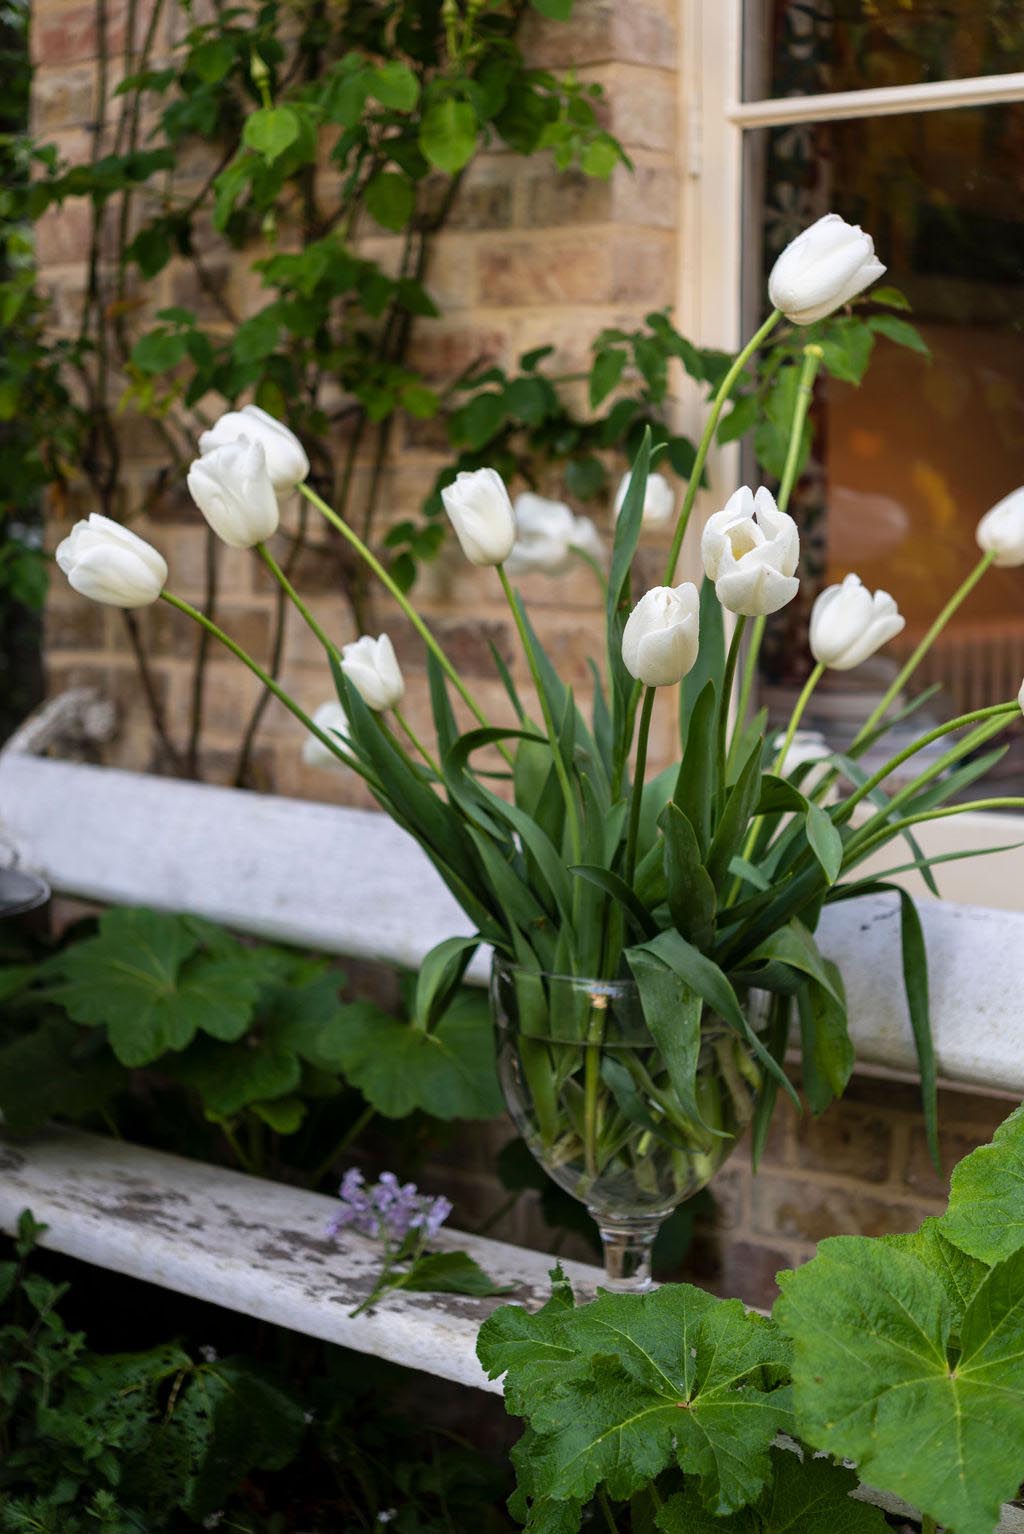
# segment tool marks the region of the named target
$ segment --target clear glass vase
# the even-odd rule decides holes
[[[616,1290],[642,1291],[651,1285],[651,1251],[659,1226],[675,1208],[706,1185],[732,1151],[753,1113],[762,1073],[745,1040],[706,1009],[702,1018],[691,1101],[684,1104],[674,1087],[662,1052],[646,1025],[636,983],[539,974],[496,957],[492,966],[491,1003],[496,1032],[499,1079],[509,1112],[535,1159],[560,1186],[584,1203],[599,1227],[604,1249],[607,1285]]]

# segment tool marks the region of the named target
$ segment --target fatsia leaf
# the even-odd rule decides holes
[[[858,1486],[857,1473],[808,1454],[803,1456],[780,1447],[771,1449],[772,1480],[755,1505],[722,1520],[705,1512],[692,1485],[667,1500],[657,1516],[656,1527],[662,1534],[824,1534],[885,1534],[889,1526],[881,1510],[851,1497]]]
[[[986,1263],[992,1263],[1008,1257],[1024,1246],[1024,1108],[1022,1104],[995,1132],[992,1143],[974,1151],[953,1170],[948,1210],[938,1223],[941,1233],[961,1250]]]
[[[782,1274],[774,1317],[794,1341],[793,1382],[798,1434],[816,1448],[856,1461],[862,1480],[906,1499],[958,1534],[990,1534],[998,1521],[1001,1503],[1016,1494],[1024,1462],[1024,1248],[991,1271],[967,1305],[959,1331],[959,1354],[949,1351],[956,1316],[942,1279],[912,1253],[864,1237],[835,1237],[820,1243],[817,1256],[799,1270]]]
[[[492,1377],[506,1370],[506,1394],[509,1410],[528,1419],[533,1433],[521,1462],[528,1472],[527,1496],[567,1502],[583,1502],[602,1484],[613,1498],[627,1498],[672,1464],[699,1478],[703,1506],[726,1514],[755,1498],[770,1475],[769,1444],[790,1421],[788,1389],[779,1385],[787,1366],[787,1350],[776,1328],[735,1301],[719,1301],[702,1291],[680,1283],[643,1295],[601,1294],[589,1304],[572,1310],[562,1294],[532,1318],[519,1308],[499,1310],[482,1328],[477,1352]]]
[[[502,1110],[502,1101],[497,1083],[487,997],[467,989],[459,995],[430,1032],[398,1020],[367,1003],[351,1005],[336,1025],[333,1038],[338,1063],[349,1080],[382,1115],[393,1118],[404,1117],[418,1108],[441,1120],[491,1118]]]

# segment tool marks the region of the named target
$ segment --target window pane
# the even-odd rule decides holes
[[[931,82],[1024,71],[1024,6],[1020,0],[747,0],[745,15],[745,97],[749,100]]]
[[[850,735],[943,604],[978,559],[975,525],[987,508],[1024,482],[1024,208],[1018,192],[1024,178],[1024,107],[1018,104],[770,130],[750,135],[752,176],[758,175],[762,257],[750,281],[750,319],[764,312],[765,276],[781,246],[825,211],[833,210],[870,231],[888,271],[884,281],[903,290],[912,305],[912,318],[933,353],[930,361],[879,336],[862,386],[826,381],[818,387],[815,404],[817,457],[798,487],[793,508],[803,524],[805,579],[800,601],[780,614],[765,654],[766,700],[781,717],[807,672],[806,619],[816,591],[855,570],[869,587],[892,591],[907,619],[906,632],[872,661],[849,673],[830,673],[817,698],[818,725],[827,722],[837,743]],[[930,707],[938,717],[1015,697],[1024,675],[1024,568],[989,571],[948,628],[910,690],[938,680],[945,691]],[[1024,744],[1017,729],[1015,746],[996,774],[1024,789]]]

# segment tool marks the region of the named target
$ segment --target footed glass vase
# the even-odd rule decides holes
[[[688,1007],[680,984],[680,1035],[673,1039],[673,1070],[646,1024],[637,985],[632,980],[608,981],[536,973],[495,956],[492,969],[491,996],[500,1084],[512,1119],[536,1160],[561,1187],[585,1204],[601,1231],[608,1288],[638,1292],[651,1286],[651,1250],[660,1225],[677,1206],[703,1188],[730,1155],[753,1113],[762,1072],[746,1041],[706,1008],[696,1038],[684,1039]]]

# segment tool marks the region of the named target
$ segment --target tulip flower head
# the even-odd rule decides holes
[[[648,475],[645,491],[642,519],[642,525],[649,527],[665,526],[672,518],[675,510],[675,494],[670,483],[662,474],[655,472]],[[627,472],[621,479],[615,498],[614,509],[617,518],[621,513],[631,483],[631,473]]]
[[[128,609],[149,605],[159,598],[168,577],[167,561],[148,542],[116,522],[98,513],[76,524],[55,550],[56,561],[74,590],[91,599],[107,605]]]
[[[839,584],[826,588],[817,598],[812,609],[809,636],[810,647],[816,661],[832,670],[849,670],[861,664],[904,628],[905,622],[894,599],[884,591],[869,592],[856,574],[850,574]]]
[[[341,670],[369,708],[378,713],[397,706],[404,696],[405,688],[404,680],[389,636],[384,634],[375,639],[367,635],[344,646],[342,652]]]
[[[978,544],[984,552],[994,554],[994,565],[1002,567],[1014,567],[1024,564],[1024,485],[1002,499],[983,516],[977,526],[976,537]]]
[[[443,504],[467,559],[476,566],[495,566],[504,563],[511,553],[516,540],[516,518],[507,490],[501,477],[494,469],[486,467],[477,470],[460,472],[453,483],[441,490]]]
[[[691,670],[697,659],[699,644],[699,599],[697,588],[689,581],[675,588],[660,586],[649,590],[635,606],[625,624],[622,640],[622,659],[630,675],[647,687],[668,686],[677,683]]]
[[[794,324],[809,325],[825,317],[857,295],[884,274],[886,267],[876,259],[872,238],[858,227],[850,225],[837,214],[829,213],[806,229],[785,248],[774,264],[768,286],[770,302]]]
[[[1018,703],[1021,709],[1022,713],[1024,713],[1024,681],[1023,680],[1018,696]]]
[[[209,450],[191,464],[187,478],[189,491],[213,531],[230,547],[246,549],[266,540],[278,529],[279,515],[277,497],[266,466],[266,455],[262,443],[243,436]]]
[[[312,720],[325,734],[340,736],[339,745],[348,746],[349,723],[341,704],[335,700],[328,700],[321,704],[312,715]],[[325,769],[348,770],[340,759],[328,750],[316,736],[307,733],[302,748],[302,759],[305,765]]]
[[[748,616],[766,616],[779,610],[795,597],[799,586],[795,573],[799,559],[799,534],[793,518],[779,510],[771,493],[761,486],[755,496],[748,487],[742,487],[732,495],[724,508],[710,517],[702,535],[701,553],[706,576],[714,583],[719,602],[732,613]]]
[[[588,518],[575,516],[568,505],[528,492],[518,495],[514,504],[517,533],[516,541],[505,563],[506,572],[513,577],[538,572],[554,577],[564,574],[571,566],[575,549],[599,559],[604,551],[594,523]]]
[[[202,434],[199,441],[200,454],[205,456],[214,450],[242,438],[261,445],[265,454],[266,468],[275,491],[279,494],[291,491],[309,475],[310,467],[309,460],[299,440],[289,428],[267,412],[254,405],[247,405],[239,411],[230,411],[221,416],[210,430]]]

